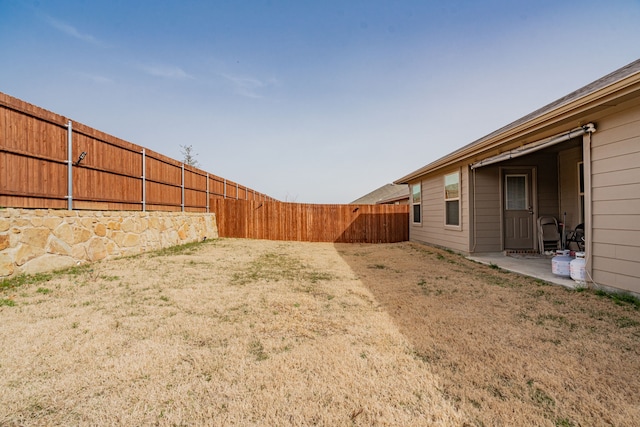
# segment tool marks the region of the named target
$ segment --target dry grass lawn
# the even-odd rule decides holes
[[[5,284],[0,294],[0,425],[323,425],[327,426],[416,425],[636,425],[640,415],[640,312],[637,305],[593,293],[570,291],[470,262],[457,255],[416,244],[360,245],[280,242],[222,239],[139,256],[109,261]]]

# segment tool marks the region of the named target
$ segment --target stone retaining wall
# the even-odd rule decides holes
[[[121,212],[11,209],[0,209],[0,278],[23,273],[34,273],[52,270],[113,257],[130,255],[210,238],[218,238],[218,233],[215,214],[172,212]]]

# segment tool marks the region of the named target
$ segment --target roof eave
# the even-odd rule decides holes
[[[390,198],[382,199],[377,201],[376,204],[387,204],[392,202],[396,202],[409,199],[409,194],[407,191],[407,194],[400,196],[388,197]]]
[[[592,109],[633,92],[640,91],[640,72],[636,72],[616,82],[587,94],[579,98],[561,105],[547,112],[534,117],[516,126],[506,125],[503,132],[497,131],[479,139],[395,181],[394,184],[407,184],[426,174],[449,166],[479,154],[484,151],[488,151],[502,145],[523,137],[536,131],[568,117],[583,112],[587,109]]]

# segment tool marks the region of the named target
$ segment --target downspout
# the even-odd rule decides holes
[[[585,269],[587,276],[591,278],[591,282],[596,283],[593,279],[592,262],[592,244],[593,232],[592,209],[592,192],[591,141],[591,132],[588,132],[583,135],[583,174],[585,193],[584,191],[585,202],[584,200],[585,212]]]

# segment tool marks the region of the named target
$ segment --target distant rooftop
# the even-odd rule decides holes
[[[399,200],[408,199],[409,195],[409,189],[407,185],[387,184],[351,202],[351,204],[376,204],[391,203]]]

